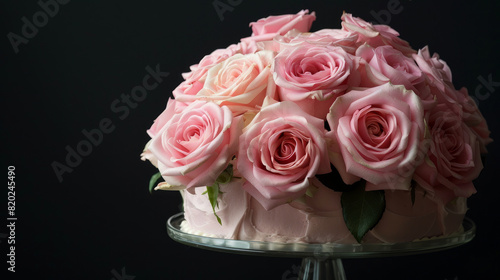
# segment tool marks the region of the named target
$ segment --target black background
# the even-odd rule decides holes
[[[148,138],[145,131],[164,108],[172,90],[182,81],[181,74],[207,54],[218,48],[224,48],[251,34],[248,23],[270,15],[295,13],[304,8],[317,13],[312,29],[340,28],[340,16],[344,10],[371,22],[378,21],[374,14],[387,9],[388,1],[229,1],[235,5],[231,11],[225,11],[220,19],[211,1],[73,1],[59,7],[59,12],[15,53],[7,35],[11,32],[22,36],[23,16],[30,20],[41,9],[36,1],[1,1],[1,89],[2,103],[1,142],[2,146],[1,161],[5,181],[9,165],[16,167],[16,273],[7,272],[8,239],[0,238],[0,276],[4,280],[26,275],[33,279],[118,279],[143,279],[296,279],[294,268],[300,264],[300,259],[285,259],[225,254],[188,247],[175,242],[168,237],[165,224],[168,218],[179,211],[180,195],[174,192],[148,192],[149,177],[157,171],[150,164],[140,161],[139,156]],[[400,1],[401,12],[384,19],[417,49],[429,44],[431,52],[436,52],[451,66],[455,87],[468,87],[472,96],[481,84],[480,77],[500,82],[500,52],[498,15],[500,6],[498,1]],[[490,146],[485,168],[476,183],[478,193],[470,198],[468,216],[477,223],[477,236],[471,243],[448,251],[423,255],[393,258],[343,260],[348,279],[495,279],[499,277],[500,245],[499,185],[497,179],[499,150],[495,142]],[[101,143],[59,182],[51,166],[54,161],[64,164],[68,146],[75,148],[79,142],[86,139],[82,132],[98,128],[101,120],[109,117],[115,129],[104,136]],[[156,67],[170,74],[122,119],[109,106],[141,82],[146,73],[145,66]],[[489,124],[494,139],[499,139],[498,113],[500,85],[489,89],[484,86],[479,91],[479,106]],[[0,192],[0,237],[7,232],[7,185]]]

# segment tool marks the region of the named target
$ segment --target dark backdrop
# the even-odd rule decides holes
[[[7,209],[8,190],[6,184],[0,189],[0,271],[8,280],[20,275],[37,279],[295,279],[300,260],[234,255],[201,250],[176,243],[167,236],[165,224],[168,218],[179,211],[180,195],[173,192],[148,192],[148,180],[155,170],[150,164],[140,161],[139,156],[148,137],[145,131],[164,108],[172,90],[181,82],[181,73],[216,48],[223,48],[251,34],[249,22],[274,14],[295,13],[302,9],[316,10],[317,18],[311,29],[340,28],[340,16],[344,10],[369,21],[388,23],[417,49],[428,44],[432,52],[438,52],[452,69],[455,87],[465,86],[476,98],[495,139],[500,139],[498,117],[500,84],[499,47],[498,1],[412,1],[402,0],[380,1],[252,1],[248,0],[172,1],[89,1],[63,0],[44,18],[40,4],[35,1],[9,1],[1,1],[1,78],[2,114],[1,133],[3,182],[7,179],[8,166],[15,166],[15,218],[15,273],[7,272],[9,256]],[[489,148],[486,166],[476,184],[478,191],[469,201],[469,215],[477,224],[477,236],[471,243],[448,251],[424,255],[394,258],[344,260],[348,279],[492,279],[499,276],[500,240],[498,191],[499,149],[495,142]],[[170,73],[138,103],[125,106],[122,94],[128,95],[134,87],[141,84],[148,67]],[[65,163],[68,149],[75,149],[86,137],[83,131],[91,133],[100,128],[102,135],[81,159],[69,158],[73,165],[59,180],[52,167],[53,162]],[[217,13],[214,4],[233,4],[222,14]],[[391,15],[388,5],[396,5],[401,12]],[[26,22],[35,20],[39,27],[31,30]]]

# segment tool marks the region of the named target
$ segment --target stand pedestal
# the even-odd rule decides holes
[[[399,256],[420,254],[439,251],[453,248],[464,244],[474,239],[476,228],[474,222],[468,218],[464,219],[462,232],[447,236],[411,242],[370,244],[344,244],[330,243],[322,244],[286,243],[235,240],[209,237],[185,233],[180,230],[180,225],[184,218],[183,212],[170,217],[167,223],[167,230],[170,237],[174,240],[183,244],[204,249],[237,254],[298,258],[302,258],[302,262],[298,280],[313,280],[328,279],[347,280],[342,263],[342,259],[349,258],[361,258],[378,257]]]
[[[346,277],[341,259],[333,258],[335,259],[319,259],[311,257],[307,257],[302,259],[301,269],[300,270],[298,279],[311,280],[328,279],[343,280],[347,279]]]

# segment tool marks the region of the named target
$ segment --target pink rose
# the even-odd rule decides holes
[[[399,38],[399,33],[387,25],[373,25],[358,17],[354,17],[350,14],[344,13],[341,18],[342,20],[342,26],[343,30],[350,31],[358,34],[358,45],[366,44],[375,47],[386,45],[390,45],[407,56],[411,57],[412,54],[416,52],[410,46],[407,42]]]
[[[169,98],[167,105],[165,109],[154,121],[152,126],[147,131],[148,135],[152,138],[154,138],[165,125],[172,117],[175,114],[177,114],[181,112],[188,105],[186,104],[173,99]]]
[[[228,49],[231,49],[235,52],[233,53],[249,54],[254,53],[260,50],[257,45],[256,42],[252,41],[246,42],[242,41],[237,44],[233,44],[228,47]]]
[[[375,48],[367,45],[362,45],[356,50],[356,55],[363,58],[367,63],[364,70],[366,78],[362,78],[361,86],[370,87],[374,85],[380,85],[389,81],[393,84],[398,85],[404,85],[406,89],[414,91],[420,98],[425,111],[430,110],[435,104],[435,97],[431,92],[425,75],[412,58],[405,56],[399,51],[388,45]]]
[[[185,102],[196,100],[207,100],[212,101],[220,105],[229,107],[235,115],[241,114],[249,110],[254,110],[259,109],[266,95],[274,95],[274,85],[270,73],[271,64],[274,57],[274,53],[270,51],[260,51],[254,54],[236,54],[216,65],[211,67],[207,74],[203,88],[195,96],[180,95],[175,99]]]
[[[347,53],[354,55],[357,47],[356,43],[358,35],[352,32],[347,31],[339,29],[325,29],[321,30],[311,33],[302,33],[295,29],[288,32],[284,36],[278,35],[274,37],[274,41],[276,41],[280,44],[285,47],[291,47],[305,43],[326,46],[326,45],[342,47]]]
[[[337,46],[342,47],[345,51],[353,55],[355,54],[356,47],[355,45],[358,38],[358,34],[352,32],[339,29],[323,29],[312,33],[312,38],[318,40],[320,37],[322,41],[327,39],[328,37],[331,41],[331,46]]]
[[[399,85],[404,85],[407,90],[414,90],[414,85],[421,83],[425,81],[424,75],[413,59],[405,56],[399,51],[390,46],[382,46],[375,48],[373,48],[367,45],[363,45],[358,48],[355,55],[361,57],[372,67],[370,68],[377,71],[385,77],[384,81],[387,82],[387,78],[392,84]]]
[[[413,172],[422,159],[421,153],[426,151],[426,146],[424,142],[425,125],[422,105],[417,95],[412,91],[408,91],[402,86],[396,86],[389,83],[384,85],[363,90],[353,90],[337,98],[331,108],[327,118],[331,131],[326,134],[331,141],[331,161],[338,171],[346,184],[352,184],[361,178],[367,181],[366,190],[389,189],[409,189]]]
[[[181,102],[179,102],[173,99],[169,99],[166,108],[154,121],[153,125],[147,131],[148,135],[153,139],[165,125],[172,117],[174,114],[178,113],[184,109],[187,105]],[[150,150],[149,148],[151,143],[151,139],[146,145],[141,156],[141,160],[146,161],[144,160],[148,160],[156,167],[158,167],[158,160]]]
[[[315,13],[307,14],[310,12],[307,10],[303,10],[295,15],[290,15],[270,16],[266,18],[260,19],[256,22],[249,23],[253,32],[251,37],[244,38],[242,41],[264,41],[271,40],[274,36],[279,35],[283,35],[292,29],[296,29],[301,32],[307,32],[310,30],[312,23],[316,18]]]
[[[202,186],[212,185],[220,174],[227,166],[238,149],[238,138],[241,132],[242,124],[240,117],[234,118],[228,107],[220,107],[213,102],[195,101],[181,110],[170,109],[176,104],[171,102],[167,108],[166,113],[161,115],[156,122],[164,125],[154,135],[149,146],[150,151],[158,161],[158,167],[166,183],[177,187],[192,188]]]
[[[322,46],[312,45],[305,43],[293,48],[288,48],[280,52],[276,57],[273,66],[273,74],[274,80],[277,86],[277,91],[279,100],[287,100],[295,102],[306,112],[316,117],[324,119],[331,105],[337,97],[343,94],[349,87],[359,85],[359,80],[356,70],[358,64],[356,58],[348,54],[341,47]]]
[[[493,141],[490,137],[490,133],[486,121],[482,115],[473,99],[470,97],[466,88],[461,88],[460,90],[456,90],[452,82],[452,73],[446,62],[440,59],[436,53],[431,56],[427,46],[412,56],[420,68],[427,76],[432,93],[436,98],[438,104],[444,104],[452,111],[459,111],[457,114],[461,116],[463,121],[476,135],[480,144],[481,153],[487,153],[486,145]]]
[[[428,123],[432,141],[428,153],[429,160],[424,161],[418,168],[415,174],[415,179],[426,191],[440,199],[446,204],[456,197],[467,197],[476,192],[472,180],[476,179],[483,167],[480,156],[480,148],[478,140],[475,134],[465,125],[460,115],[461,111],[459,106],[455,106],[455,110],[450,110],[450,107],[445,104],[438,104],[431,114]]]
[[[445,85],[452,87],[452,75],[451,71],[446,62],[440,59],[438,54],[434,53],[431,58],[428,46],[426,46],[419,50],[417,54],[413,54],[413,58],[416,62],[422,71],[429,76],[430,80],[434,86],[438,87],[440,90],[444,90]]]
[[[209,69],[215,65],[223,61],[237,53],[246,54],[257,52],[257,47],[255,42],[239,42],[241,43],[231,45],[225,49],[218,49],[214,51],[209,55],[204,56],[202,60],[197,64],[190,66],[191,72],[183,73],[183,78],[185,79],[173,92],[174,97],[177,97],[181,95],[196,95],[203,86]]]
[[[225,49],[218,49],[214,51],[209,55],[204,56],[201,61],[197,64],[190,66],[191,72],[183,73],[183,78],[185,79],[173,92],[173,96],[177,98],[182,95],[196,95],[203,86],[205,81],[208,70],[215,65],[221,62],[230,57],[236,53],[238,53],[238,49],[232,45]]]
[[[462,120],[476,135],[480,145],[480,149],[482,154],[486,154],[487,152],[486,146],[494,140],[490,136],[490,131],[487,124],[485,119],[477,106],[475,102],[468,93],[467,89],[465,87],[455,92],[459,97],[457,98],[459,107],[462,109]]]
[[[434,95],[438,103],[445,103],[451,106],[455,106],[457,104],[467,103],[468,96],[466,93],[465,95],[456,90],[452,82],[452,75],[450,70],[446,63],[435,54],[431,57],[428,48],[426,47],[418,51],[418,54],[414,54],[413,58],[427,78],[432,95]]]
[[[256,199],[268,210],[302,196],[306,191],[309,185],[309,180],[316,175],[331,172],[324,136],[325,132],[323,120],[313,117],[301,110],[301,108],[292,102],[282,101],[268,106],[262,109],[245,129],[240,137],[240,148],[237,163],[237,168],[247,181],[243,186],[246,191]]]
[[[486,147],[489,143],[493,142],[493,140],[490,136],[490,131],[488,127],[487,123],[485,119],[482,115],[479,110],[475,111],[480,115],[481,119],[481,122],[469,128],[475,133],[478,138],[481,153],[485,155],[488,151]]]

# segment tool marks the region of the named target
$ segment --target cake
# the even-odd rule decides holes
[[[372,24],[346,13],[341,16],[341,29],[326,29],[310,32],[316,13],[303,10],[296,14],[267,17],[251,23],[252,34],[227,48],[215,50],[183,74],[184,81],[176,88],[166,107],[147,132],[151,138],[141,155],[143,160],[148,160],[160,171],[151,178],[150,189],[181,191],[185,219],[181,225],[182,232],[227,239],[281,242],[326,243],[396,243],[450,235],[461,231],[464,217],[467,211],[467,198],[476,192],[473,182],[483,168],[481,156],[487,153],[486,146],[491,140],[486,122],[466,88],[455,89],[449,66],[436,54],[431,55],[428,46],[415,50],[390,26]]]
[[[231,239],[280,242],[329,243],[338,243],[349,244],[357,242],[346,226],[343,216],[340,200],[341,193],[334,191],[322,185],[313,197],[308,197],[306,202],[294,202],[282,205],[270,210],[266,210],[254,199],[241,188],[241,181],[236,181],[220,187],[224,194],[221,198],[217,212],[223,223],[222,227],[214,217],[210,203],[200,188],[193,194],[183,190],[185,219],[181,225],[181,230],[188,233],[212,237]],[[408,242],[428,237],[445,236],[461,231],[462,221],[467,210],[466,198],[459,198],[445,206],[441,206],[425,196],[423,192],[417,191],[414,205],[411,204],[410,195],[407,191],[392,191],[386,193],[386,208],[382,217],[376,226],[363,237],[362,242],[373,243],[385,243]]]

